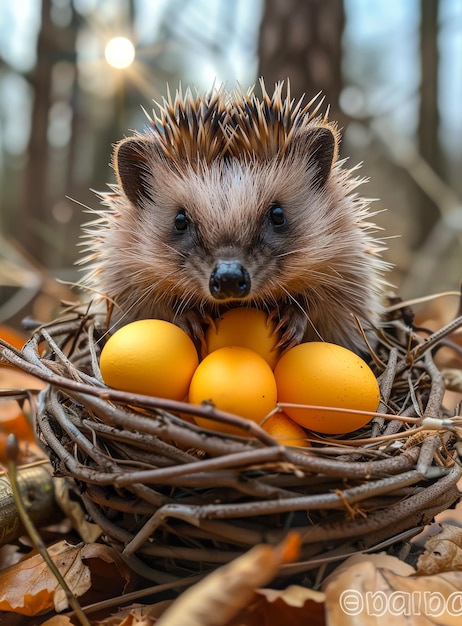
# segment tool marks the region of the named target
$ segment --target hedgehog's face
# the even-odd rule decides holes
[[[330,129],[315,127],[295,138],[284,155],[266,159],[226,157],[207,164],[199,160],[195,165],[168,160],[152,139],[140,137],[123,141],[116,152],[116,168],[120,186],[137,213],[137,219],[143,230],[143,240],[149,242],[145,249],[146,256],[152,255],[152,265],[159,261],[165,274],[165,289],[178,299],[214,308],[244,301],[273,305],[286,297],[307,290],[307,280],[316,283],[317,268],[325,264],[332,251],[328,238],[338,237],[339,220],[332,208],[332,192],[328,191],[332,164],[336,148],[335,139]],[[324,249],[319,246],[319,237],[325,237]]]

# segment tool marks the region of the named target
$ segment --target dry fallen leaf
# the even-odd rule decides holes
[[[60,478],[54,477],[54,483],[55,499],[58,505],[71,523],[73,528],[77,531],[84,542],[89,543],[93,543],[97,541],[102,533],[101,528],[97,525],[88,521],[83,508],[79,501],[71,497],[72,490],[76,487],[69,478]]]
[[[94,603],[107,599],[120,597],[127,589],[132,577],[132,572],[122,559],[120,555],[115,549],[103,544],[94,543],[92,544],[86,544],[82,550],[82,561],[90,568],[91,576],[91,589],[87,592],[81,602],[87,604]]]
[[[300,542],[298,535],[290,534],[283,543],[275,547],[267,545],[257,545],[248,552],[212,573],[203,580],[183,593],[166,611],[158,621],[157,626],[223,626],[228,624],[238,612],[247,607],[254,597],[256,588],[267,584],[276,574],[283,563],[294,560],[298,554]]]
[[[71,621],[69,617],[62,615],[56,615],[51,618],[42,624],[41,626],[74,626],[73,622]]]
[[[304,587],[297,585],[290,585],[286,588],[281,590],[271,589],[258,589],[255,595],[263,597],[270,603],[282,600],[286,605],[291,607],[302,608],[309,602],[313,602],[317,604],[324,602],[325,598],[325,594],[323,592]]]
[[[389,555],[384,552],[378,553],[358,553],[349,557],[344,561],[324,580],[323,589],[325,589],[328,584],[332,582],[344,571],[354,566],[364,562],[372,563],[377,568],[390,570],[397,574],[408,576],[414,574],[415,572],[414,568],[410,565],[401,560],[396,557]]]
[[[71,545],[63,540],[47,548],[50,555],[76,597],[80,597],[92,588],[92,594],[99,600],[98,590],[106,589],[106,597],[121,592],[129,578],[129,571],[112,548],[99,544],[87,544]],[[67,608],[67,602],[64,592],[40,555],[36,553],[0,572],[0,610],[16,612],[25,615],[35,615],[53,608],[57,611]],[[103,583],[94,584],[98,578],[103,579]]]
[[[5,468],[7,464],[6,445],[8,435],[13,432],[18,439],[19,447],[19,464],[24,464],[45,457],[44,453],[35,442],[34,429],[26,414],[32,412],[28,401],[22,408],[18,402],[5,396],[0,398],[0,462]],[[44,382],[26,373],[2,364],[0,368],[0,390],[15,389],[21,390],[32,389],[39,390],[46,386]]]
[[[425,543],[425,551],[419,558],[417,564],[417,574],[422,575],[430,575],[442,572],[462,571],[462,528],[454,525],[446,524],[441,525],[442,530],[438,534],[430,536]]]
[[[172,600],[165,600],[152,605],[131,605],[120,610],[116,614],[101,620],[97,621],[97,626],[153,626],[165,610],[172,604]],[[48,626],[46,623],[42,626]]]
[[[312,626],[325,626],[324,593],[299,586],[293,585],[283,590],[265,589],[256,590],[253,601],[230,622],[228,626],[263,626],[298,626],[308,624]]]
[[[56,611],[66,606],[62,606],[63,592],[50,570],[39,554],[35,554],[0,572],[0,610],[12,611],[27,615],[35,615],[51,608],[55,605]],[[90,570],[81,561],[82,544],[74,547],[63,540],[48,548],[50,555],[60,571],[64,575],[72,591],[76,596],[80,596],[91,587]],[[57,598],[55,603],[55,593],[57,593]]]

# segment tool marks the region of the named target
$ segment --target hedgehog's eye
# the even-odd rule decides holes
[[[185,210],[181,208],[176,215],[174,221],[174,225],[175,231],[179,232],[183,232],[188,230],[190,220]]]
[[[268,212],[269,218],[273,226],[280,228],[286,225],[286,217],[284,211],[279,203],[273,203],[270,207]]]

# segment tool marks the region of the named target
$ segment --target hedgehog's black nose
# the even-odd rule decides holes
[[[209,284],[210,293],[216,299],[220,300],[232,298],[237,299],[243,298],[249,294],[251,282],[249,273],[243,265],[237,261],[231,261],[219,260],[210,277]]]

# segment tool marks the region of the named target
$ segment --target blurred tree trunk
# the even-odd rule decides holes
[[[305,94],[308,100],[321,90],[331,108],[331,118],[338,121],[342,127],[346,123],[339,109],[339,98],[342,87],[342,37],[345,19],[343,0],[265,0],[263,17],[260,30],[259,55],[259,75],[264,77],[269,92],[276,81],[290,79],[292,95],[297,98]]]
[[[37,43],[37,60],[32,80],[34,95],[31,123],[31,130],[27,154],[28,158],[24,179],[23,198],[20,208],[20,214],[17,223],[17,238],[32,257],[43,264],[46,257],[44,242],[40,234],[48,220],[49,210],[47,199],[48,160],[48,141],[47,137],[49,113],[51,98],[53,39],[55,28],[51,19],[52,0],[42,0],[41,25]]]
[[[74,195],[79,182],[75,172],[78,168],[80,130],[82,123],[77,71],[77,55],[76,48],[79,25],[79,17],[71,0],[67,0],[71,17],[64,26],[52,20],[53,0],[42,0],[41,21],[36,48],[37,61],[30,79],[33,95],[30,136],[27,151],[27,164],[24,171],[23,186],[16,237],[31,256],[42,266],[56,268],[71,265],[75,259],[75,246],[69,245],[82,221],[80,211],[66,199],[66,195]],[[50,122],[60,116],[67,105],[70,115],[70,125],[69,142],[64,146],[49,139]],[[62,3],[62,9],[66,9],[66,3]]]
[[[438,40],[438,26],[439,0],[420,0],[421,13],[420,34],[420,68],[421,72],[420,95],[420,106],[418,128],[418,148],[421,155],[438,174],[444,177],[441,151],[438,134],[440,118],[438,104],[438,67],[439,63]],[[417,195],[418,214],[416,218],[416,227],[415,242],[416,248],[420,245],[438,220],[439,214],[433,203],[420,189]]]
[[[81,126],[86,121],[82,119],[79,97],[77,54],[77,37],[79,26],[79,19],[72,1],[71,5],[72,17],[69,28],[66,29],[65,36],[66,38],[65,47],[68,52],[67,58],[72,68],[68,70],[73,74],[68,96],[69,100],[72,105],[72,112],[71,131],[68,150],[68,155],[66,175],[66,193],[73,193],[76,182],[76,160],[78,152],[78,139]]]

